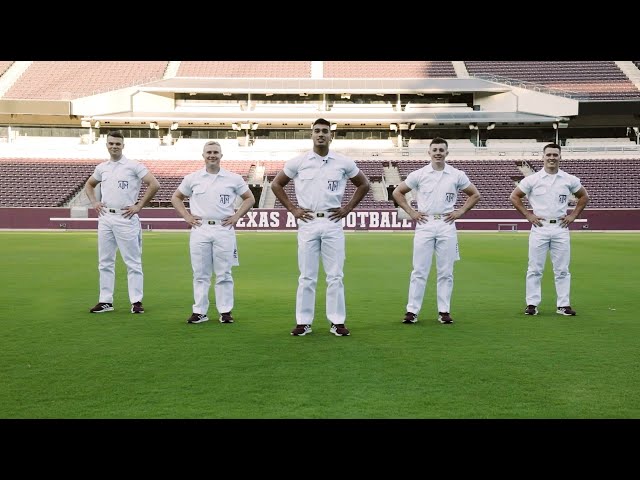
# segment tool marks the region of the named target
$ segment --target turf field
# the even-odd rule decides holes
[[[324,275],[320,275],[313,334],[292,338],[297,271],[295,233],[238,233],[239,267],[234,268],[236,300],[234,324],[218,324],[213,289],[209,323],[187,325],[193,299],[187,234],[183,232],[144,232],[145,315],[130,315],[124,264],[118,259],[114,311],[97,315],[87,312],[98,300],[97,241],[96,232],[4,232],[0,232],[2,259],[0,299],[0,418],[7,419],[620,419],[640,418],[640,372],[637,359],[640,348],[640,323],[634,310],[638,289],[640,233],[576,232],[572,238],[572,306],[579,312],[575,318],[556,315],[552,268],[547,262],[539,316],[524,316],[524,281],[527,259],[527,233],[459,233],[461,260],[456,263],[451,326],[436,322],[435,271],[431,274],[418,324],[402,325],[411,267],[412,233],[348,233],[345,273],[348,337],[331,336],[324,312]]]

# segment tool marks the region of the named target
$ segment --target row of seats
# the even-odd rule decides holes
[[[472,75],[493,75],[542,85],[551,89],[556,89],[581,94],[591,99],[640,99],[640,92],[614,61],[586,61],[580,62],[544,61],[513,61],[505,62],[483,61],[465,61],[466,70]]]
[[[168,64],[168,61],[34,61],[28,67],[7,91],[3,97],[4,99],[55,100],[69,100],[142,84],[162,79]]]
[[[457,75],[455,70],[451,61],[325,61],[323,67],[323,74],[324,78],[394,78],[398,79],[403,78],[455,78]]]
[[[322,66],[322,78],[447,78],[456,77],[455,70],[451,61],[323,61]],[[177,77],[237,78],[312,78],[312,61],[182,61],[177,71]]]
[[[640,195],[635,187],[625,188],[629,183],[630,179],[640,179],[640,159],[610,159],[585,162],[581,160],[571,159],[564,159],[560,168],[579,177],[584,187],[589,191],[590,197],[589,207],[612,208],[640,208]],[[542,160],[531,160],[531,164],[537,171],[544,167]]]
[[[311,61],[181,61],[176,76],[181,77],[229,78],[310,78],[311,74]]]
[[[44,159],[27,161],[26,160],[0,161],[0,207],[33,206],[64,206],[81,190],[94,169],[97,162],[93,160],[81,161],[67,161]],[[591,196],[590,208],[613,208],[617,207],[640,208],[640,197],[634,189],[620,189],[633,178],[640,178],[640,159],[613,158],[600,160],[564,159],[560,168],[579,177]],[[508,197],[515,183],[523,174],[519,167],[523,161],[513,159],[495,160],[451,160],[450,164],[465,171],[471,180],[483,194],[483,198],[476,208],[511,208]],[[173,172],[166,167],[173,162],[157,160],[144,162],[162,184],[155,202],[168,202],[184,175],[201,167],[201,162],[185,162],[194,168],[189,171],[179,164]],[[402,180],[411,172],[427,164],[427,159],[418,160],[370,161],[358,160],[358,164],[372,181],[384,181],[384,167],[390,164],[396,167]],[[246,181],[256,164],[249,162],[228,163],[225,167],[243,176]],[[260,163],[268,182],[283,168],[283,161],[265,161]],[[542,167],[542,160],[529,160],[528,165],[537,171]],[[359,207],[365,208],[375,201],[372,190],[367,196],[367,201]],[[293,181],[286,185],[293,196]],[[459,206],[464,200],[464,195],[460,195]]]
[[[84,184],[95,168],[95,162],[65,162],[59,161],[53,162],[41,160],[28,162],[20,161],[0,161],[0,207],[62,207],[82,190]]]

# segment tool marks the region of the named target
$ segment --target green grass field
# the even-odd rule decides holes
[[[634,310],[638,287],[640,233],[576,232],[572,238],[572,306],[579,312],[575,318],[556,315],[552,267],[547,263],[539,316],[524,316],[524,278],[527,260],[527,233],[459,233],[462,260],[456,264],[451,326],[436,322],[435,274],[432,270],[420,319],[416,325],[402,325],[411,267],[412,233],[348,233],[345,281],[349,337],[331,336],[324,312],[324,273],[320,274],[313,334],[292,338],[297,274],[295,233],[238,233],[240,265],[234,269],[236,301],[233,325],[218,324],[213,289],[209,323],[186,325],[194,298],[186,232],[144,232],[145,315],[130,315],[124,264],[118,258],[115,311],[94,316],[87,311],[98,301],[97,242],[96,232],[1,232],[0,349],[0,419],[583,419],[640,419],[640,372],[638,368],[640,325]]]

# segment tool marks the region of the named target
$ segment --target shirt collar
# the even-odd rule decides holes
[[[445,163],[444,168],[442,171],[446,173],[450,173],[452,168],[448,163]],[[431,173],[438,172],[434,170],[431,163],[430,162],[427,166],[427,173]]]
[[[214,175],[225,176],[227,175],[228,171],[227,171],[221,167],[220,168],[219,172],[216,174],[211,173],[207,172],[206,167],[203,167],[201,170],[201,174],[203,177],[214,176]]]
[[[555,174],[550,174],[545,171],[543,166],[542,170],[541,168],[542,175],[543,177],[556,175],[559,177],[563,177],[567,175],[563,170],[559,169],[558,168],[558,172]]]
[[[123,164],[127,162],[128,160],[126,156],[122,155],[120,159],[118,161],[114,161],[110,157],[108,161],[112,164]]]
[[[324,158],[317,154],[312,150],[307,153],[305,160],[318,160],[322,158]],[[327,159],[330,159],[335,158],[330,150],[327,155]]]

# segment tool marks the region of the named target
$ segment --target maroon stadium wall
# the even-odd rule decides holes
[[[0,229],[96,229],[96,216],[94,210],[88,210],[89,218],[70,218],[70,208],[23,208],[0,208]],[[572,224],[570,228],[574,230],[640,230],[640,209],[587,209],[583,213],[579,222]],[[490,231],[507,230],[530,230],[530,225],[517,211],[513,210],[473,210],[457,222],[458,230]],[[395,231],[411,231],[414,227],[413,221],[398,219],[397,210],[354,210],[343,221],[346,230]],[[253,209],[237,223],[237,230],[262,231],[293,231],[297,228],[294,217],[284,209]],[[144,229],[157,229],[184,230],[189,228],[173,208],[148,208],[143,210],[140,217]]]

